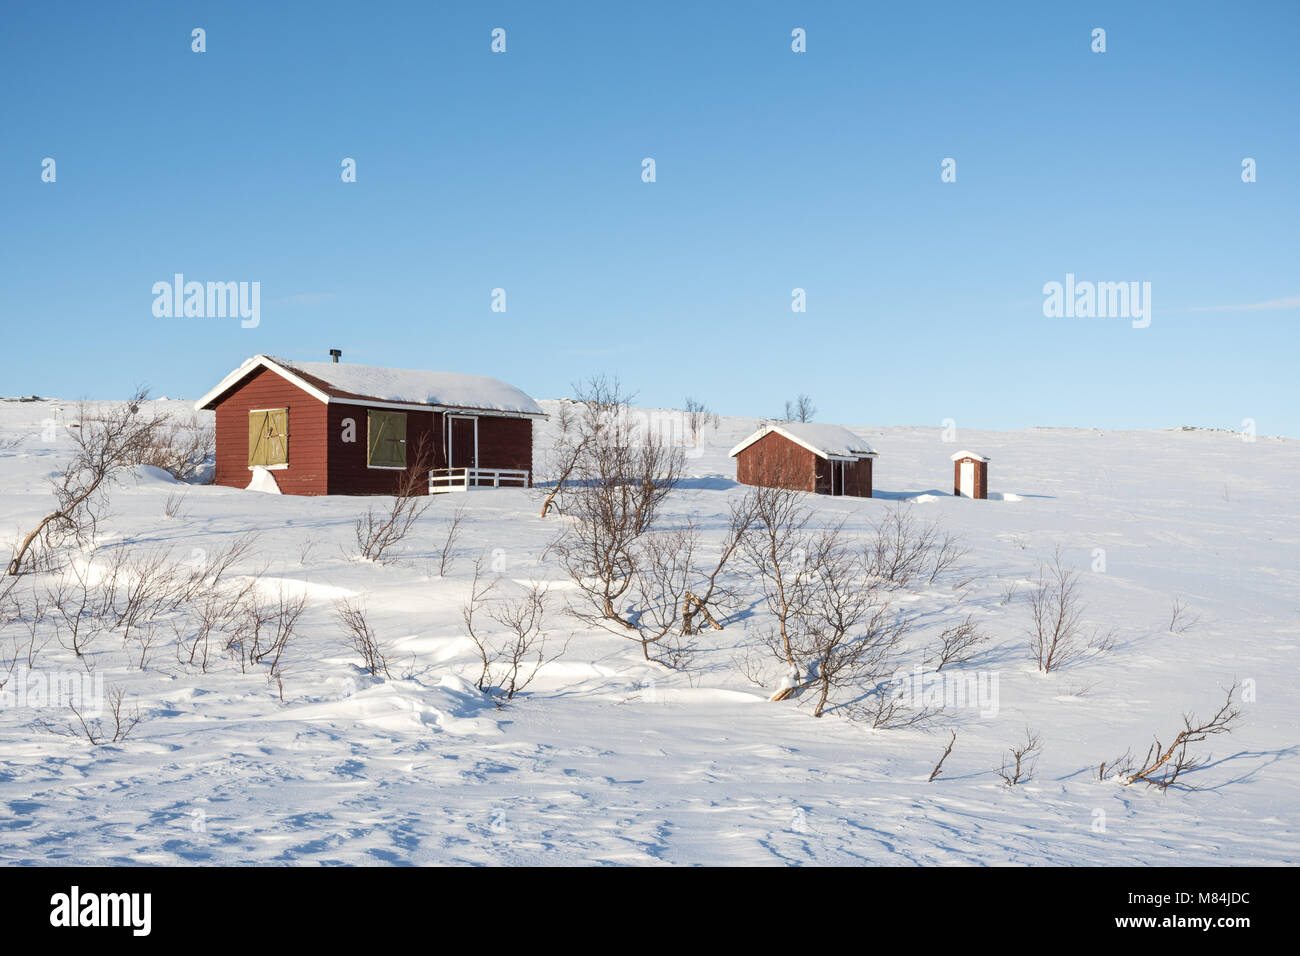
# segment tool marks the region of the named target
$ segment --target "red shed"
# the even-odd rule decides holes
[[[281,492],[291,494],[393,494],[403,474],[422,465],[430,470],[430,492],[500,485],[531,486],[533,419],[546,417],[535,401],[517,388],[488,377],[455,373],[405,370],[340,363],[293,362],[260,354],[244,362],[194,405],[197,410],[213,409],[216,417],[216,484],[245,488],[254,479],[273,482]]]
[[[872,497],[872,461],[878,455],[865,441],[846,428],[837,425],[784,422],[764,425],[730,451],[730,456],[737,458],[737,480],[744,484],[793,489],[829,495]]]
[[[987,478],[989,458],[970,451],[961,451],[951,456],[954,466],[954,495],[980,499],[988,499]]]

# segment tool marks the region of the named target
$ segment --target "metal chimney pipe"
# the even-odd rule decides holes
[[[339,362],[342,352],[340,349],[330,349],[329,353],[332,358],[333,362],[337,364]]]

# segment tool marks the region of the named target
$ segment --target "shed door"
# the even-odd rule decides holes
[[[962,495],[973,498],[975,489],[975,463],[970,460],[965,460],[961,463],[960,470],[960,488]]]
[[[449,417],[449,438],[448,461],[450,468],[477,468],[477,419],[469,417]]]

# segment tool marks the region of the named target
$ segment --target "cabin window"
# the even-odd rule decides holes
[[[288,408],[255,410],[249,412],[249,450],[248,463],[250,467],[257,466],[271,467],[288,465],[288,431],[287,424]]]
[[[407,460],[406,421],[406,413],[375,410],[368,410],[368,444],[367,465],[373,468],[405,468]]]

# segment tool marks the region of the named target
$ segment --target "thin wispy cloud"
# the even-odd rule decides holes
[[[1300,308],[1300,296],[1291,297],[1256,303],[1216,306],[1193,307],[1190,311],[1197,312],[1252,311],[1263,311],[1280,310]]]
[[[329,292],[322,293],[306,293],[291,295],[278,300],[281,304],[292,305],[317,305],[332,301],[336,298],[335,293]]]

